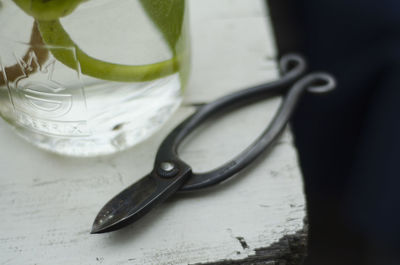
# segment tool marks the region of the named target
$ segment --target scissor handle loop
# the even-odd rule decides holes
[[[305,75],[307,67],[305,61],[301,56],[295,55],[286,55],[280,61],[280,68],[283,75],[281,78],[273,82],[267,83],[230,94],[203,106],[172,131],[163,142],[160,147],[156,157],[155,168],[159,167],[162,163],[167,161],[176,164],[179,168],[179,164],[187,166],[179,157],[178,152],[178,148],[184,139],[208,118],[228,109],[240,105],[247,104],[274,96],[279,95],[284,95],[283,100],[273,120],[257,139],[237,156],[230,161],[215,169],[204,173],[193,173],[189,179],[180,189],[180,191],[188,191],[200,189],[215,185],[225,180],[234,175],[244,168],[253,161],[264,151],[273,145],[283,131],[300,99],[305,90],[313,92],[325,92],[335,87],[335,79],[328,74],[322,73],[316,73]]]

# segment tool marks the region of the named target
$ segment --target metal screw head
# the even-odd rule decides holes
[[[168,172],[170,172],[174,170],[175,166],[173,163],[169,162],[164,162],[160,164],[160,168],[165,171]]]
[[[179,170],[177,166],[174,163],[170,162],[161,162],[159,166],[157,172],[160,177],[165,178],[170,178],[174,177],[178,174]]]

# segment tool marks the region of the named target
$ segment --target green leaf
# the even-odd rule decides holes
[[[169,60],[153,64],[143,65],[127,65],[110,63],[92,57],[87,54],[78,47],[69,36],[62,26],[59,20],[52,21],[38,21],[38,26],[43,39],[51,52],[56,59],[72,69],[77,69],[77,63],[78,61],[82,73],[97,78],[111,81],[128,82],[148,81],[156,79],[176,73],[179,69],[179,64],[177,56]],[[73,50],[63,47],[73,47]]]
[[[13,0],[24,12],[38,20],[44,21],[45,20],[54,20],[68,15],[74,11],[78,5],[87,0]]]
[[[139,0],[148,15],[153,22],[158,28],[163,35],[168,44],[173,52],[175,53],[177,43],[182,33],[183,24],[184,20],[185,4],[185,0]]]
[[[139,0],[147,14],[152,21],[162,34],[174,55],[178,53],[179,69],[179,74],[182,88],[184,88],[187,83],[189,75],[190,56],[189,53],[189,39],[186,33],[188,32],[187,28],[188,24],[187,17],[185,17],[186,0]]]

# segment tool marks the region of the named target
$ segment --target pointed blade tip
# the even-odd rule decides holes
[[[112,223],[108,223],[100,224],[95,221],[92,227],[90,234],[100,234],[112,231],[115,230],[112,228],[118,224],[118,222]]]
[[[90,234],[101,234],[109,232],[116,230],[112,228],[115,226],[113,225],[106,225],[108,226],[96,225],[94,224],[92,227]]]
[[[103,233],[100,231],[102,230],[94,227],[93,226],[90,232],[90,234],[98,234]]]

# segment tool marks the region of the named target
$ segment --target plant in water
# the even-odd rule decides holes
[[[133,65],[117,64],[105,61],[92,57],[79,48],[78,44],[73,41],[63,27],[60,21],[61,18],[70,14],[82,3],[89,0],[12,0],[26,13],[35,18],[41,37],[48,48],[55,58],[65,65],[71,68],[77,69],[77,61],[82,73],[89,76],[110,81],[127,82],[138,82],[149,81],[173,74],[183,69],[179,67],[183,60],[187,60],[186,52],[180,50],[180,45],[184,16],[185,0],[139,0],[145,11],[163,36],[172,52],[173,56],[171,59],[153,64],[141,65]],[[74,53],[69,49],[59,49],[59,47],[74,47]],[[181,79],[186,78],[181,72]]]
[[[27,63],[30,59],[30,55],[33,51],[36,54],[39,65],[42,65],[48,58],[48,51],[42,48],[44,44],[39,32],[36,21],[32,26],[32,31],[29,43],[30,47],[22,58],[21,58],[23,62]],[[7,81],[13,82],[23,74],[20,63],[17,63],[13,65],[3,68],[5,74],[0,71],[0,86],[6,85],[6,81],[4,78],[4,74],[7,76]],[[28,74],[33,73],[39,70],[38,64],[33,64],[31,69],[25,69]]]

